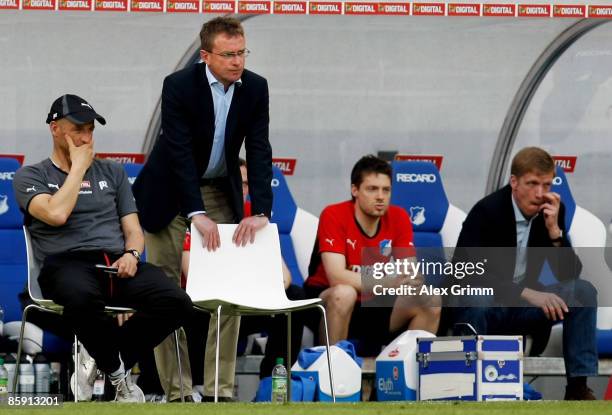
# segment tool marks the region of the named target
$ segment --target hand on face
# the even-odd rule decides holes
[[[70,134],[66,133],[65,137],[69,152],[70,159],[73,166],[80,169],[87,170],[92,163],[94,158],[93,143],[93,139],[87,143],[83,143],[79,146],[75,145],[74,141]]]
[[[560,195],[554,192],[549,192],[542,195],[544,202],[540,206],[540,211],[544,216],[545,224],[548,230],[552,232],[558,233],[558,218],[560,206]]]

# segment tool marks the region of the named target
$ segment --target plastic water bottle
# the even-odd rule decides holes
[[[61,364],[58,362],[52,362],[50,365],[50,373],[49,382],[50,386],[49,391],[50,394],[61,394],[60,383]]]
[[[97,370],[97,372],[93,387],[92,400],[95,401],[104,401],[105,395],[105,375],[103,371]]]
[[[276,358],[276,364],[272,371],[272,377],[271,400],[272,403],[283,403],[287,402],[287,371],[284,365],[284,358]]]
[[[4,366],[8,373],[8,391],[9,393],[13,393],[13,382],[15,374],[16,366],[16,358],[12,355],[14,354],[9,354],[5,357],[4,362]]]
[[[35,391],[35,377],[34,366],[26,356],[22,356],[21,362],[19,364],[19,394],[33,395]]]
[[[8,372],[4,365],[4,359],[0,356],[0,405],[6,402],[8,398]]]
[[[38,395],[49,394],[50,390],[50,366],[43,354],[38,354],[34,360],[35,380],[35,393]]]

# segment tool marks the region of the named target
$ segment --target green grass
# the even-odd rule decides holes
[[[425,402],[415,403],[410,402],[386,403],[327,404],[317,403],[298,403],[286,405],[257,404],[243,403],[219,404],[138,404],[94,403],[66,403],[63,407],[52,409],[30,408],[12,409],[1,408],[2,415],[46,414],[55,415],[91,415],[204,415],[211,414],[232,415],[244,414],[251,415],[329,415],[369,414],[374,415],[438,415],[442,414],[463,415],[497,415],[548,414],[553,415],[602,414],[612,414],[612,402],[601,401],[595,402],[581,402],[541,401],[532,402],[450,403],[452,402],[436,403]]]

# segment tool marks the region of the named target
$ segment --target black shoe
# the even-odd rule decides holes
[[[585,385],[571,386],[567,385],[564,400],[576,401],[593,400],[598,400],[594,395],[592,390]]]
[[[236,400],[235,399],[231,397],[227,397],[219,396],[218,398],[218,402],[221,403],[227,403],[236,402]],[[214,402],[214,396],[203,396],[202,398],[202,402]]]
[[[194,401],[192,396],[191,395],[188,395],[184,396],[184,402],[187,403],[193,403]],[[173,399],[168,402],[172,403],[180,403],[182,402],[180,396],[179,398]]]

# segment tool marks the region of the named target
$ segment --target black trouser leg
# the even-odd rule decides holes
[[[119,355],[118,328],[115,320],[104,312],[107,295],[103,292],[107,287],[107,277],[92,266],[82,262],[60,258],[53,258],[46,262],[39,278],[40,286],[45,297],[50,299],[64,307],[63,317],[95,360],[99,368],[107,372],[111,372],[119,368]]]
[[[127,369],[131,367],[138,359],[141,351],[152,349],[170,334],[188,320],[193,312],[193,305],[187,294],[167,277],[163,273],[160,269],[150,264],[139,264],[137,275],[133,278],[115,278],[115,285],[116,295],[112,299],[111,304],[130,307],[138,311],[119,329],[121,355]]]
[[[287,352],[287,316],[280,314],[273,318],[266,318],[266,323],[265,328],[268,333],[268,338],[265,355],[260,366],[260,378],[266,377],[271,375],[272,370],[276,363],[276,358],[281,357],[286,360]],[[301,348],[303,329],[304,325],[303,316],[303,312],[299,311],[292,314],[291,325],[291,358],[292,362],[285,362],[285,366],[289,366],[296,360]],[[300,300],[306,298],[302,288],[296,285],[290,285],[286,291],[287,297],[291,300]]]
[[[100,263],[97,256],[90,254],[84,255],[85,258],[75,258],[76,254],[48,258],[38,280],[45,296],[64,306],[64,317],[102,370],[109,373],[119,368],[119,351],[126,369],[131,368],[137,361],[141,351],[151,349],[161,342],[167,335],[180,326],[194,312],[191,301],[185,292],[169,280],[160,269],[149,264],[140,264],[134,278],[112,278],[95,268],[95,263]],[[104,312],[105,305],[135,308],[136,312],[121,328],[117,327],[116,319]]]

